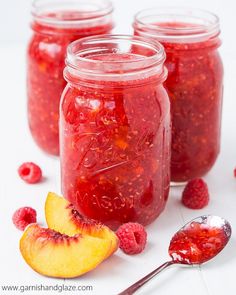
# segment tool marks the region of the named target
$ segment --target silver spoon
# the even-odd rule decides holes
[[[146,283],[163,270],[170,266],[175,264],[194,265],[199,265],[208,261],[216,256],[220,252],[221,252],[228,242],[231,236],[231,226],[228,221],[218,216],[209,215],[205,215],[197,218],[184,225],[173,237],[169,246],[169,254],[172,259],[159,267],[117,295],[129,295],[133,294]]]

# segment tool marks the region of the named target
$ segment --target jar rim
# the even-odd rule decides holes
[[[161,40],[173,42],[179,42],[183,43],[188,42],[197,42],[206,40],[219,35],[220,31],[220,21],[217,15],[209,11],[202,9],[183,7],[156,7],[154,8],[144,9],[135,14],[133,26],[142,36],[146,36],[154,38],[160,38],[157,40]]]
[[[67,51],[66,63],[67,67],[76,71],[80,75],[85,75],[98,79],[102,77],[120,77],[129,76],[131,77],[139,72],[153,72],[153,68],[158,69],[159,73],[163,72],[163,67],[166,55],[165,54],[164,48],[159,42],[145,39],[146,38],[130,35],[102,35],[92,36],[80,39],[73,42],[68,46]],[[143,49],[143,55],[139,52],[135,53],[139,46]],[[105,54],[105,59],[94,58],[94,56],[98,57]],[[149,55],[145,57],[145,53]]]
[[[80,25],[90,23],[105,17],[113,12],[114,9],[111,0],[48,0],[34,0],[32,4],[31,14],[35,21],[45,24],[53,26],[68,26],[68,27]],[[79,12],[76,14],[70,15],[71,12]],[[69,14],[63,16],[67,11]]]

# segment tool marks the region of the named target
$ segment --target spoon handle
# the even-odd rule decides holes
[[[146,283],[159,273],[171,265],[175,263],[174,261],[169,261],[158,267],[158,268],[151,272],[147,275],[129,287],[122,292],[117,295],[131,295],[133,294]]]

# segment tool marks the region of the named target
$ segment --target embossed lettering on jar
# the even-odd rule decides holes
[[[171,180],[175,182],[182,182],[187,181],[193,178],[200,177],[207,173],[213,166],[219,153],[220,147],[221,114],[222,104],[223,80],[223,69],[222,62],[217,49],[220,45],[219,34],[220,33],[218,17],[208,12],[199,10],[167,8],[165,9],[159,9],[145,10],[137,14],[134,23],[134,29],[135,35],[143,36],[160,41],[164,46],[166,51],[167,57],[165,64],[168,70],[168,76],[165,86],[170,97],[173,123],[172,136]]]
[[[28,62],[27,73],[28,113],[29,126],[33,137],[38,146],[46,152],[55,155],[59,155],[59,132],[58,128],[59,114],[59,103],[62,92],[66,85],[66,82],[63,77],[63,70],[65,66],[66,47],[73,41],[83,37],[100,34],[109,33],[113,26],[111,17],[112,11],[112,6],[110,2],[106,0],[89,0],[85,1],[81,0],[34,0],[32,10],[33,20],[31,26],[34,32],[29,44],[27,58]]]
[[[62,176],[62,190],[65,197],[76,206],[80,213],[88,217],[102,221],[114,229],[124,222],[136,221],[146,225],[153,221],[163,210],[167,200],[170,180],[169,174],[170,164],[170,109],[168,96],[162,84],[166,77],[166,71],[163,66],[165,55],[162,45],[129,36],[104,36],[93,38],[86,38],[72,43],[68,49],[65,77],[68,82],[61,100],[60,131],[61,166]]]

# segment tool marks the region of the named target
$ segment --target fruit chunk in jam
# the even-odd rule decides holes
[[[161,83],[159,75],[151,77],[144,77],[140,75],[131,80],[109,81],[94,80],[84,85],[77,76],[77,86],[70,81],[62,97],[61,114],[61,146],[62,190],[65,197],[76,206],[80,213],[90,218],[100,220],[114,229],[125,222],[136,221],[146,225],[153,221],[163,210],[168,196],[169,186],[170,134],[170,128],[169,101],[166,92]],[[90,57],[90,59],[126,62],[138,58],[133,55],[115,53]]]
[[[228,241],[228,238],[223,228],[219,227],[210,227],[206,224],[201,224],[197,222],[193,221],[186,227],[182,230],[175,234],[170,243],[169,249],[169,253],[173,260],[185,264],[198,264],[206,262],[212,258],[222,250]]]
[[[77,39],[88,36],[93,35],[109,33],[112,28],[112,23],[99,24],[96,19],[92,24],[91,19],[88,25],[69,27],[65,25],[68,21],[77,21],[84,17],[78,13],[77,11],[67,12],[53,13],[41,16],[42,23],[38,21],[33,21],[32,28],[34,32],[28,47],[28,68],[27,77],[28,99],[28,119],[31,132],[34,139],[40,148],[50,154],[59,155],[59,132],[58,128],[59,114],[59,104],[61,95],[66,83],[63,77],[63,72],[65,65],[66,48],[71,42]],[[56,23],[59,21],[65,24],[64,25],[58,26],[52,23],[50,25],[42,21],[48,18],[52,19]]]

